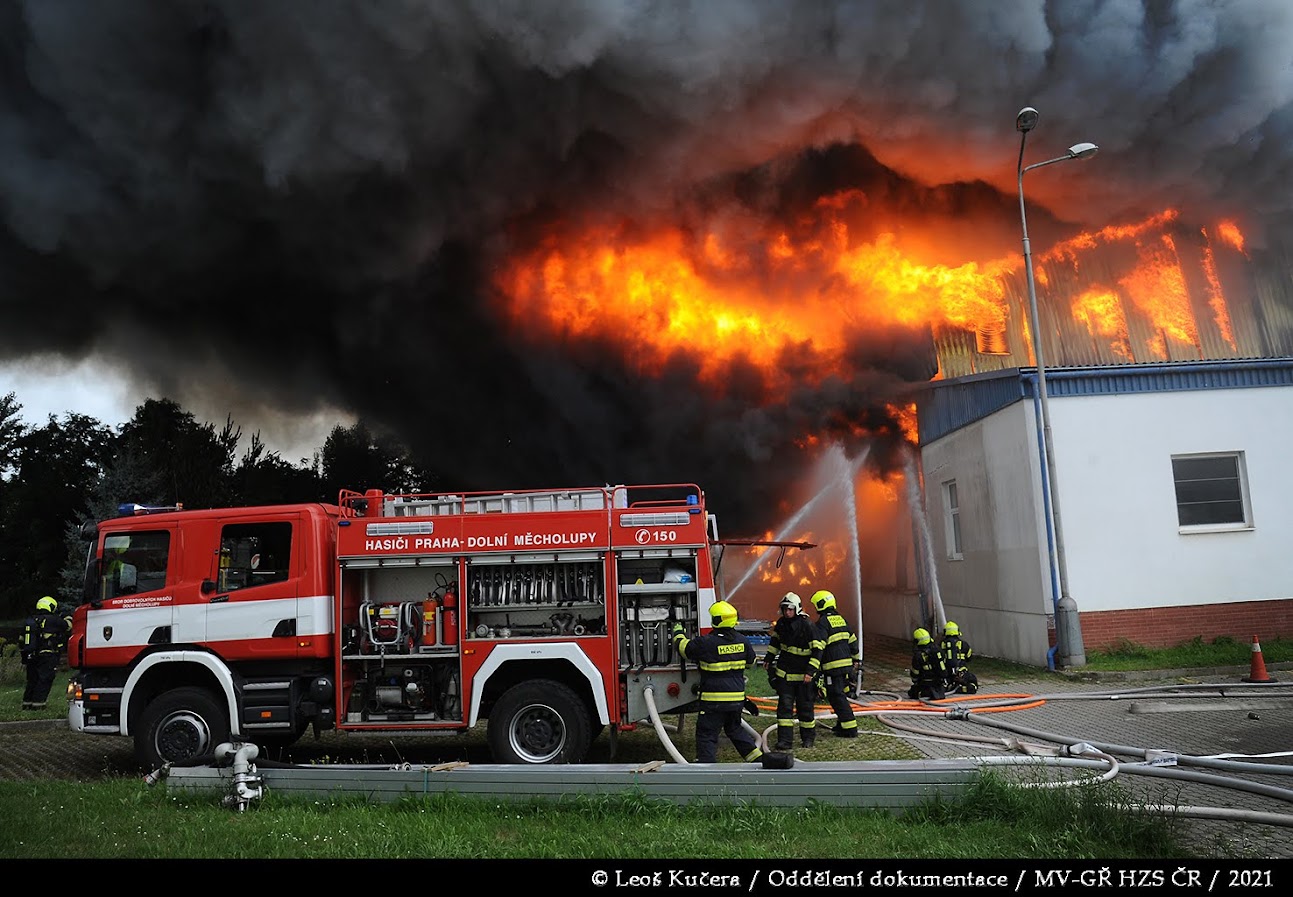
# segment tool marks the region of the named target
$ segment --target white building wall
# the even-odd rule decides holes
[[[1050,398],[1050,407],[1070,589],[1080,612],[1288,598],[1293,595],[1293,475],[1290,471],[1293,441],[1293,389],[1285,387],[1253,388]],[[1181,533],[1178,524],[1171,460],[1173,454],[1243,451],[1255,527],[1244,532]]]
[[[947,619],[955,619],[978,653],[1044,666],[1049,647],[1047,617],[1053,613],[1041,488],[1041,478],[1033,402],[1018,402],[921,448],[927,507],[935,560],[937,589]],[[962,539],[962,559],[950,559],[943,484],[954,479],[958,486]]]

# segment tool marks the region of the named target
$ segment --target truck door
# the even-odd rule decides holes
[[[160,523],[145,529],[109,531],[104,536],[97,593],[99,601],[87,616],[86,650],[94,653],[99,663],[110,663],[107,657],[115,655],[118,663],[127,663],[141,650],[150,646],[170,644],[173,640],[177,612],[176,603],[180,565],[176,556],[178,544],[176,526]]]
[[[300,522],[298,514],[276,515],[220,523],[217,543],[211,551],[212,571],[202,588],[207,597],[205,641],[227,660],[274,659],[294,657],[297,651],[299,583],[303,566],[300,549]]]

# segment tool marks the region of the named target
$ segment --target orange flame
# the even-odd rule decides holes
[[[1170,337],[1197,346],[1198,336],[1174,242],[1170,236],[1163,234],[1158,245],[1150,244],[1141,247],[1141,264],[1119,281],[1129,295],[1133,303],[1149,317],[1157,327],[1157,331],[1149,339],[1149,347],[1157,357],[1167,358],[1166,338]]]
[[[1086,325],[1089,332],[1109,339],[1116,353],[1129,360],[1133,357],[1130,349],[1126,317],[1123,311],[1120,299],[1116,292],[1105,288],[1093,288],[1080,295],[1074,302],[1072,312],[1074,319]]]
[[[733,361],[746,360],[764,372],[772,389],[794,382],[814,382],[851,371],[858,339],[882,328],[915,331],[944,328],[974,333],[979,354],[1010,354],[1006,325],[1029,337],[1027,315],[1008,305],[1006,285],[1022,263],[1011,254],[986,263],[942,264],[917,259],[903,249],[895,230],[865,235],[843,212],[865,206],[868,198],[853,190],[822,197],[804,220],[781,223],[754,220],[754,214],[720,217],[696,231],[669,224],[651,228],[592,226],[559,237],[554,230],[536,246],[507,260],[496,281],[518,320],[574,338],[613,340],[637,369],[656,373],[673,353],[686,352],[708,382],[721,382]],[[1052,313],[1063,308],[1117,356],[1133,360],[1169,357],[1169,339],[1201,349],[1185,271],[1170,228],[1180,220],[1178,210],[1168,209],[1141,221],[1078,234],[1039,256],[1034,276]],[[1209,308],[1222,338],[1235,346],[1229,313],[1209,243],[1196,281],[1207,283]],[[1092,250],[1102,245],[1121,247],[1128,264],[1121,270],[1093,266],[1081,286],[1069,286]],[[1245,239],[1233,221],[1216,225],[1217,240],[1242,253]],[[915,440],[914,419],[903,434]]]
[[[789,352],[798,376],[814,381],[836,371],[850,337],[883,326],[919,330],[936,323],[967,328],[984,321],[1005,324],[1003,273],[1013,262],[983,268],[973,262],[955,267],[914,262],[899,251],[893,234],[883,233],[871,242],[853,246],[847,224],[833,222],[821,235],[801,240],[782,230],[764,244],[738,246],[712,231],[694,240],[677,228],[664,228],[646,237],[627,240],[607,230],[595,230],[559,244],[551,239],[534,252],[513,261],[498,280],[516,314],[535,317],[574,337],[597,336],[618,338],[638,366],[653,371],[674,351],[686,350],[699,358],[703,374],[713,378],[735,359],[745,357],[767,372],[777,368]]]
[[[1242,254],[1247,255],[1245,248],[1245,240],[1237,225],[1233,221],[1223,220],[1218,223],[1217,230],[1219,238],[1230,245]]]
[[[915,403],[910,403],[903,406],[897,406],[891,405],[887,406],[890,413],[897,423],[900,431],[906,441],[914,445],[919,445],[919,438],[917,416],[917,409]]]
[[[1216,261],[1212,246],[1204,246],[1202,260],[1204,272],[1208,285],[1208,303],[1213,312],[1214,320],[1222,337],[1234,351],[1237,347],[1233,333],[1229,311],[1216,267]],[[1242,237],[1238,247],[1242,252]],[[1207,236],[1206,229],[1203,236]]]

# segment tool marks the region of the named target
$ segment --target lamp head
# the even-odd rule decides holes
[[[1016,129],[1021,132],[1026,133],[1034,128],[1038,122],[1039,114],[1035,107],[1027,106],[1020,110],[1016,119]]]
[[[1098,146],[1092,143],[1085,142],[1071,146],[1068,151],[1070,157],[1077,159],[1088,158],[1096,154],[1098,150]]]

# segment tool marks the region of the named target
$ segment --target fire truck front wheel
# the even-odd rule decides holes
[[[185,687],[166,692],[158,696],[144,708],[135,742],[137,759],[149,769],[155,769],[167,762],[177,764],[211,754],[218,745],[228,740],[230,728],[228,718],[209,692],[201,688]]]
[[[514,686],[502,695],[490,712],[487,733],[492,754],[496,762],[534,764],[583,762],[591,741],[591,724],[588,706],[568,687],[553,680],[534,680]]]

